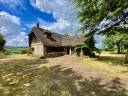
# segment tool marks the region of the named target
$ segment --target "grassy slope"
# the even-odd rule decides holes
[[[86,58],[82,61],[85,65],[86,64],[92,68],[98,71],[100,71],[109,75],[116,77],[124,78],[128,80],[128,66],[126,65],[124,65],[124,61],[125,55],[121,54],[114,54],[106,53],[102,53],[100,57],[98,58]]]

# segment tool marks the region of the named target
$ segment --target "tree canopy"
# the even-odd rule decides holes
[[[93,35],[87,36],[89,35],[84,35],[84,36],[86,39],[84,44],[82,45],[76,45],[75,47],[75,51],[78,53],[80,53],[82,50],[82,54],[86,55],[90,57],[95,57],[95,55],[94,51],[98,51],[98,50],[95,46],[96,41],[95,40]],[[79,55],[81,54],[77,54]]]
[[[0,35],[0,51],[3,51],[4,47],[4,46],[6,42],[3,35],[1,33]]]
[[[78,9],[78,17],[79,17],[82,24],[81,30],[83,31],[88,30],[92,32],[102,29],[102,28],[98,26],[103,25],[103,22],[101,25],[101,22],[105,21],[110,22],[108,23],[101,27],[107,27],[105,28],[109,29],[114,26],[119,25],[119,23],[121,23],[124,19],[124,18],[127,14],[127,10],[124,9],[127,9],[128,5],[128,4],[127,0],[73,0],[73,1],[76,5]],[[112,23],[113,24],[109,24],[111,23],[110,20],[112,20]],[[115,22],[114,24],[113,22],[114,20]]]
[[[118,28],[121,30],[121,29],[126,30],[128,30],[128,27],[123,28],[125,27],[124,26],[127,22],[128,24],[128,1],[126,0],[72,0],[76,6],[78,10],[78,16],[80,20],[80,21],[82,24],[81,31],[83,32],[87,32],[85,31],[91,32],[88,34],[97,34],[95,33],[102,34],[107,34],[107,33],[112,31]],[[125,63],[128,63],[128,51],[127,53]],[[127,45],[127,42],[124,43]]]
[[[103,44],[108,48],[114,48],[114,47],[118,49],[118,53],[121,54],[119,53],[123,53],[124,49],[127,49],[128,43],[128,37],[127,33],[113,32],[113,34],[106,35],[106,36],[103,40]]]

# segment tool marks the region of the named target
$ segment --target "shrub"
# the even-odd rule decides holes
[[[31,54],[32,53],[31,48],[23,48],[19,50],[19,53],[22,54]]]
[[[3,52],[3,54],[8,55],[10,55],[11,54],[8,49],[4,49]]]

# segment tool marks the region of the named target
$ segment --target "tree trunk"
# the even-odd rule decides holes
[[[123,52],[123,46],[121,44],[120,51],[121,49],[121,55]]]
[[[125,59],[125,64],[128,64],[128,48],[127,51]]]
[[[120,51],[120,45],[117,45],[118,53],[118,54],[122,53]]]

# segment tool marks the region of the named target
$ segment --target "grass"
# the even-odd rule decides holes
[[[70,68],[65,68],[59,65],[47,67],[46,65],[50,63],[45,59],[39,60],[41,59],[24,59],[27,58],[22,56],[21,55],[22,59],[19,59],[20,56],[18,56],[18,59],[10,59],[0,62],[0,96],[127,96],[126,91],[126,90],[123,86],[119,78],[115,78],[111,81],[108,83],[102,83],[101,84],[102,80],[101,78],[89,78],[91,79],[84,78],[81,76],[77,74]]]
[[[2,60],[6,60],[11,59],[9,60],[16,59],[38,59],[38,57],[30,56],[29,56],[26,54],[18,54],[14,55],[1,55],[0,58],[2,62]]]
[[[99,58],[85,58],[82,62],[87,65],[94,69],[95,70],[99,71],[108,75],[110,75],[114,77],[118,77],[123,78],[128,80],[128,65],[125,65],[124,63],[125,55],[123,54],[116,54],[102,53],[100,57],[99,55]]]
[[[119,78],[115,78],[111,81],[108,83],[102,83],[101,84],[102,80],[101,78],[95,78],[89,77],[91,78],[85,78],[80,75],[79,75],[70,68],[66,68],[61,66],[61,65],[52,66],[48,65],[51,64],[46,60],[48,59],[39,59],[32,57],[20,55],[16,56],[14,56],[16,55],[5,58],[8,59],[1,62],[0,63],[0,96],[128,96],[126,89],[123,86],[120,79]]]
[[[6,55],[0,54],[0,59],[3,59],[7,57]]]

